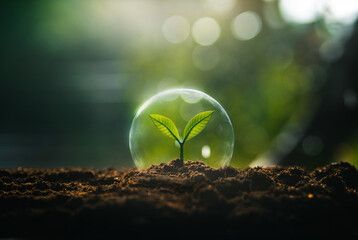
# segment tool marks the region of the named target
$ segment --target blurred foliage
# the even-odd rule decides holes
[[[213,1],[155,1],[111,1],[82,0],[78,1],[46,1],[8,2],[3,4],[1,18],[1,80],[0,87],[2,111],[0,130],[0,167],[35,166],[53,167],[66,166],[99,167],[129,167],[133,165],[128,147],[128,135],[131,122],[136,110],[146,99],[162,90],[178,87],[193,88],[206,92],[220,102],[231,118],[235,132],[235,150],[231,165],[243,167],[253,164],[278,164],[280,159],[266,157],[272,148],[280,149],[283,154],[289,152],[305,134],[305,130],[314,117],[326,88],[327,74],[330,64],[340,57],[345,39],[349,37],[350,24],[332,20],[331,16],[319,15],[312,21],[305,23],[296,23],[283,18],[279,1],[218,0],[219,5]],[[220,35],[213,44],[201,46],[191,32],[180,43],[173,43],[166,39],[163,24],[172,14],[185,17],[193,32],[193,24],[202,17],[214,18],[220,27]],[[233,34],[233,18],[246,11],[257,14],[259,27],[257,35],[246,41],[237,39]],[[330,160],[348,160],[358,165],[357,154],[358,134],[353,134],[337,147],[338,157]],[[325,150],[325,141],[318,136],[301,147],[307,154],[318,159],[313,165],[323,164],[322,157]],[[357,102],[355,89],[350,99]]]

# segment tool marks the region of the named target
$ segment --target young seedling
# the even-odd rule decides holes
[[[150,118],[151,118],[155,126],[165,135],[173,139],[179,143],[180,147],[180,160],[183,161],[184,149],[184,143],[199,134],[206,126],[210,120],[214,111],[205,111],[194,116],[187,124],[184,130],[182,141],[179,135],[177,128],[172,120],[164,116],[157,114],[150,114]]]

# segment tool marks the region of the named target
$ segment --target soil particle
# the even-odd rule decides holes
[[[285,237],[296,236],[308,238],[328,237],[333,235],[354,237],[358,232],[358,170],[348,163],[334,163],[310,172],[298,167],[272,167],[266,168],[258,167],[241,170],[233,167],[227,167],[216,169],[197,161],[181,161],[177,159],[166,164],[154,165],[142,171],[136,168],[119,171],[114,168],[103,170],[65,168],[57,169],[0,169],[0,237],[113,237],[136,233],[137,237],[146,237],[150,234],[173,238],[194,237],[219,238],[228,237]]]

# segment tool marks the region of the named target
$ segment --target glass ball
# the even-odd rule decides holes
[[[229,164],[232,157],[234,146],[234,134],[232,125],[229,117],[225,110],[215,99],[200,91],[191,89],[170,89],[157,94],[149,99],[140,107],[133,120],[130,131],[129,138],[129,146],[135,165],[139,168],[143,169],[148,167],[153,164],[165,163],[177,158],[182,158],[183,160],[202,161],[208,165],[214,167],[222,167]]]

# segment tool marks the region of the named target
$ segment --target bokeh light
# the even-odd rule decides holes
[[[335,60],[342,56],[343,52],[343,47],[341,42],[333,39],[334,40],[330,39],[323,42],[320,47],[319,50],[320,55],[325,61],[330,62]]]
[[[276,1],[266,1],[263,7],[263,17],[267,23],[267,25],[274,29],[279,29],[284,27],[285,25],[285,23],[281,17],[279,13],[279,9],[277,7]]]
[[[249,40],[253,38],[258,35],[261,30],[262,22],[260,18],[256,13],[251,11],[247,11],[247,12],[242,13],[237,16],[233,19],[231,27],[233,35],[237,38],[241,40]]]
[[[350,24],[354,22],[357,17],[358,11],[358,1],[344,0],[338,0],[340,1],[332,0],[326,0],[326,5],[325,14],[328,19],[340,22],[346,24]]]
[[[283,16],[286,21],[291,22],[303,24],[310,23],[314,21],[319,15],[320,7],[322,7],[321,2],[322,1],[316,1],[304,0],[297,4],[297,1],[293,0],[281,0],[279,3],[280,9]]]
[[[166,77],[161,80],[160,81],[157,85],[157,92],[162,92],[162,91],[170,89],[179,87],[180,85],[177,80],[171,77]]]
[[[307,154],[313,156],[317,155],[322,151],[324,146],[322,141],[319,137],[315,136],[308,136],[303,140],[302,145],[303,151]]]
[[[358,100],[356,91],[352,89],[348,89],[344,91],[343,97],[345,106],[349,109],[354,109],[357,105],[357,100]]]
[[[184,17],[175,15],[176,16],[172,16],[165,20],[165,21],[162,28],[163,34],[166,39],[167,40],[172,43],[180,43],[187,39],[190,33],[190,25],[189,23]]]
[[[1,37],[2,62],[0,95],[3,103],[0,122],[0,164],[4,167],[59,167],[68,166],[91,167],[133,167],[128,146],[128,133],[131,121],[139,105],[155,94],[173,88],[192,88],[201,90],[215,96],[225,107],[235,127],[235,146],[231,166],[244,167],[254,164],[298,164],[314,167],[345,158],[358,166],[358,132],[354,122],[358,105],[355,65],[357,53],[350,40],[358,31],[354,25],[358,14],[358,1],[342,0],[295,1],[291,0],[202,0],[198,1],[116,0],[89,1],[79,0],[70,4],[66,1],[26,1],[20,5],[11,0],[3,4],[2,24],[6,33]],[[194,111],[204,111],[197,103],[203,100],[190,96],[181,96],[183,103],[177,110],[178,116],[186,122],[192,117],[191,105],[196,105]],[[205,159],[210,151],[210,158],[216,155],[213,145],[200,142],[197,147],[198,156]],[[315,123],[324,118],[323,124]]]
[[[216,42],[220,35],[221,31],[219,24],[212,18],[206,17],[205,17],[198,19],[193,25],[192,29],[192,33],[195,40],[198,44],[205,46],[211,45]]]
[[[216,66],[217,66],[220,60],[220,54],[218,50],[215,46],[198,46],[194,49],[193,54],[193,61],[195,66],[202,70],[207,71],[212,69]]]
[[[237,2],[236,0],[204,0],[205,3],[215,12],[221,13],[223,14],[228,12],[233,9]]]

